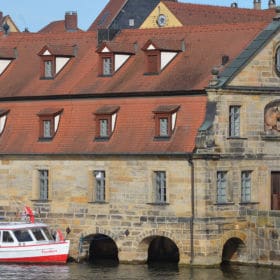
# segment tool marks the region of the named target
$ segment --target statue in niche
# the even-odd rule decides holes
[[[278,132],[280,132],[280,113],[279,108],[278,106],[274,106],[272,107],[271,107],[266,110],[264,119],[265,121],[265,131]]]

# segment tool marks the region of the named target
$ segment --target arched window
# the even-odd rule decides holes
[[[275,66],[277,74],[280,75],[280,47],[279,45],[276,51],[275,58]]]

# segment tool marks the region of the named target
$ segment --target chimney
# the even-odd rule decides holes
[[[3,13],[4,12],[0,11],[0,24],[2,24],[3,18]]]
[[[254,3],[254,9],[257,10],[261,10],[261,0],[254,0],[253,5]]]
[[[276,1],[274,0],[269,0],[268,4],[268,8],[271,9],[277,8],[276,7]]]
[[[65,28],[66,30],[72,32],[70,31],[74,32],[72,31],[77,31],[78,27],[77,18],[77,12],[71,11],[73,12],[66,12],[65,15]]]

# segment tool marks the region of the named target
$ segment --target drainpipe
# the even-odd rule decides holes
[[[190,264],[193,265],[194,257],[194,168],[193,159],[191,155],[188,159],[189,164],[191,168],[191,211],[190,228],[190,241],[191,253]]]

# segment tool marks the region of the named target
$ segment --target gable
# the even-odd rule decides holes
[[[269,38],[267,42],[264,42],[264,44],[244,65],[230,81],[227,86],[256,87],[279,87],[280,77],[276,70],[276,66],[275,61],[276,51],[280,46],[280,30],[271,38]]]
[[[150,14],[143,23],[140,27],[140,29],[151,28],[174,27],[180,27],[183,25],[182,24],[176,17],[168,8],[164,3],[160,2]]]

